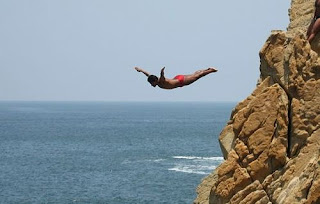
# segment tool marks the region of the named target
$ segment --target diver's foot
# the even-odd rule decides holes
[[[141,69],[139,67],[135,67],[135,70],[139,72],[141,72]]]
[[[212,72],[217,72],[218,70],[212,67],[211,67],[206,70],[210,70]]]

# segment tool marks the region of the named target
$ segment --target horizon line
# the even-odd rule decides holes
[[[167,102],[171,103],[178,102],[176,103],[183,102],[192,102],[215,103],[238,103],[241,101],[199,101],[195,100],[175,101],[164,101],[158,100],[160,101],[152,100],[114,100],[0,100],[0,102],[117,102],[121,103],[126,102],[156,102],[154,103],[161,102]]]

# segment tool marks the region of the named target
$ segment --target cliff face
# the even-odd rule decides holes
[[[320,203],[320,61],[318,56],[320,45],[319,35],[310,46],[305,36],[306,31],[314,12],[314,0],[292,0],[291,9],[289,9],[290,23],[287,31],[273,31],[260,52],[260,78],[256,88],[250,96],[236,106],[231,115],[231,119],[221,133],[219,140],[225,160],[214,172],[202,181],[197,190],[198,196],[194,203],[208,203],[212,204],[229,203],[251,204],[277,203],[281,204],[290,203]]]

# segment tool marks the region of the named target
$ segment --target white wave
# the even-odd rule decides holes
[[[189,169],[179,168],[172,168],[167,170],[173,171],[187,173],[191,173],[204,175],[208,173],[201,171],[194,171]]]
[[[161,162],[167,160],[165,159],[157,159],[153,160],[153,162]]]
[[[225,159],[222,157],[205,157],[189,156],[173,156],[174,159],[180,159],[195,160],[211,160],[218,161],[222,161]]]
[[[209,166],[204,166],[198,165],[196,166],[195,167],[195,168],[203,170],[207,170],[211,171],[215,169],[217,167],[215,165]]]
[[[174,167],[167,170],[172,171],[187,173],[194,174],[200,174],[204,175],[211,174],[209,173],[217,167],[215,166],[210,166],[192,165],[188,165],[182,166],[184,165],[179,165]]]
[[[152,162],[159,163],[167,160],[165,159],[150,159],[136,160],[132,160],[126,159],[122,161],[121,164],[125,164],[140,163]]]
[[[172,171],[188,173],[201,174],[208,174],[215,169],[217,165],[218,165],[225,159],[222,157],[209,157],[189,156],[173,156],[173,167],[168,169],[168,170]]]
[[[123,165],[124,164],[129,164],[133,162],[127,159],[126,159],[120,163]]]

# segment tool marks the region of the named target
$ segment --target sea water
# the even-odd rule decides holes
[[[0,102],[0,203],[105,203],[109,204],[162,203],[192,203],[196,196],[196,188],[203,178],[215,169],[223,160],[218,141],[218,137],[230,116],[231,111],[236,103],[207,103],[185,102],[164,103],[150,102]]]

